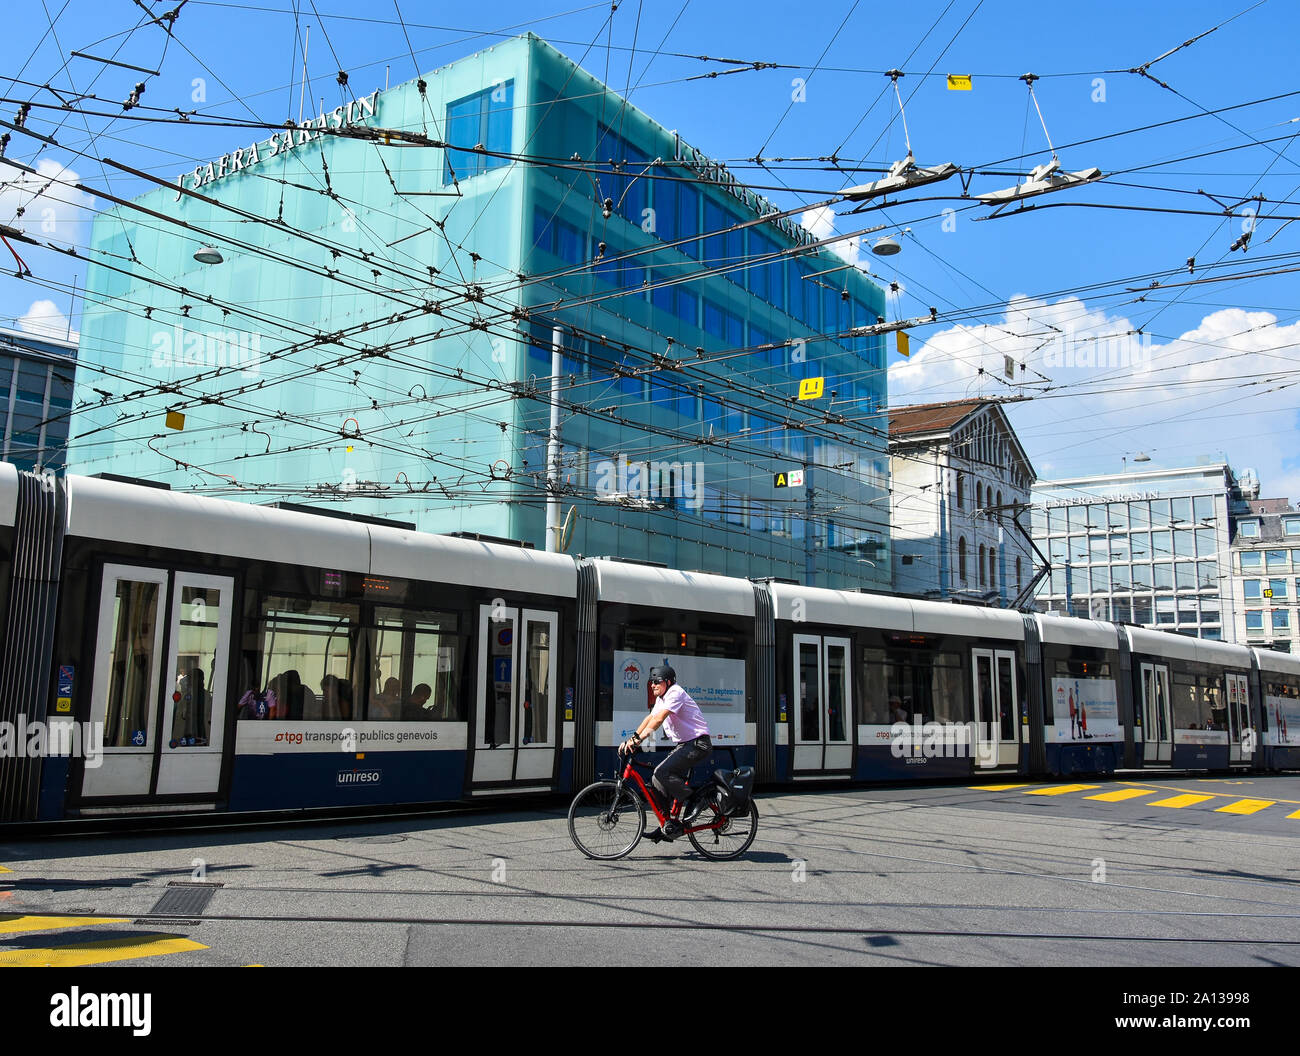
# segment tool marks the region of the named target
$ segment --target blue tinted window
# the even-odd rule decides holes
[[[706,299],[704,303],[704,327],[705,332],[717,338],[725,340],[727,331],[724,310]]]
[[[655,288],[652,292],[652,303],[658,309],[672,315],[676,315],[676,287],[669,285]]]
[[[576,265],[585,262],[587,258],[586,245],[586,240],[580,231],[567,223],[557,222],[558,236],[557,255],[567,263]]]
[[[725,254],[728,264],[732,268],[725,274],[729,280],[743,287],[745,283],[745,272],[736,268],[745,260],[745,241],[746,233],[745,229],[727,231],[725,238],[726,247]],[[741,222],[734,214],[728,214],[726,221],[727,225],[731,226]]]
[[[483,140],[488,150],[501,153],[509,153],[511,149],[511,131],[513,116],[513,82],[509,81],[488,93],[486,124]],[[496,157],[488,157],[483,159],[484,168],[489,169],[503,166],[510,163],[509,159]]]
[[[758,327],[751,324],[749,327],[749,336],[748,347],[755,352],[755,355],[761,359],[765,359],[766,353],[758,350],[760,346],[767,344],[769,340],[766,334]]]
[[[444,168],[444,184],[474,176],[491,169],[509,165],[512,159],[476,153],[469,149],[480,145],[491,151],[508,154],[512,150],[513,82],[508,81],[449,104],[447,108],[446,140],[462,149],[448,148],[445,153]]]
[[[479,134],[482,118],[482,104],[486,93],[479,93],[473,96],[449,104],[447,111],[446,136],[449,143],[471,148],[479,142]],[[446,154],[444,183],[450,183],[455,178],[465,178],[475,174],[478,160],[476,155],[467,151],[448,148]]]
[[[694,419],[696,416],[696,400],[695,393],[688,388],[684,387],[678,394],[677,401],[677,411],[684,416]]]
[[[648,205],[649,177],[639,178],[645,167],[646,158],[643,153],[630,145],[625,145],[625,157],[627,161],[625,176],[627,183],[621,211],[623,216],[638,227],[643,223],[643,211]]]
[[[724,311],[724,315],[726,328],[725,337],[728,347],[733,348],[741,348],[744,344],[743,319],[734,313]]]
[[[662,178],[656,180],[652,189],[652,200],[655,213],[655,229],[653,233],[662,241],[669,242],[678,240],[678,185],[674,180],[666,178],[674,174],[671,168],[660,166],[655,173]]]
[[[651,375],[650,386],[650,399],[654,410],[671,410],[673,406],[674,394],[659,374]]]
[[[645,277],[645,269],[639,264],[629,261],[624,264],[622,286],[629,290],[638,291],[642,289]]]
[[[534,214],[534,245],[550,253],[554,253],[554,227],[551,216],[541,209],[536,207]]]
[[[678,186],[677,238],[682,239],[699,234],[699,192],[694,188],[683,184]],[[681,249],[691,257],[699,257],[699,241],[688,241],[682,245]]]
[[[704,230],[710,233],[704,240],[704,260],[712,267],[721,266],[725,261],[727,246],[723,229],[730,223],[725,210],[718,204],[706,198],[704,204]]]
[[[779,257],[767,264],[768,276],[768,298],[775,308],[783,310],[786,302],[786,292],[784,258]],[[774,243],[771,248],[775,250],[781,247]]]
[[[696,294],[684,288],[678,288],[677,313],[680,318],[694,327],[698,327],[699,323],[698,306],[698,298]]]
[[[801,319],[803,312],[803,289],[806,284],[802,279],[802,273],[799,265],[792,261],[788,270],[788,291],[787,312],[792,318]]]
[[[566,335],[562,350],[562,373],[566,375],[579,375],[585,373],[585,339],[576,336]]]
[[[769,300],[769,272],[766,263],[761,263],[752,266],[747,269],[748,288],[757,296],[765,300]],[[763,236],[755,231],[750,233],[751,249],[751,258],[761,258],[771,252],[775,247]]]
[[[1263,630],[1263,615],[1262,611],[1246,611],[1246,628],[1249,630]]]

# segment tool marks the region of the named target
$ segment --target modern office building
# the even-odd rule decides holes
[[[424,531],[469,532],[547,545],[547,497],[559,497],[567,549],[741,575],[811,578],[821,585],[889,587],[885,342],[848,333],[884,315],[883,291],[764,199],[532,34],[507,41],[403,85],[358,96],[341,87],[339,106],[308,122],[197,162],[137,203],[189,225],[175,227],[123,205],[96,218],[86,300],[109,310],[85,312],[81,355],[118,378],[82,415],[72,457],[76,470],[137,476],[260,503],[282,499],[414,522]],[[550,487],[547,470],[553,372],[562,444]],[[797,401],[801,380],[825,378],[823,398]],[[551,370],[555,328],[560,327],[560,370]]]
[[[77,344],[66,340],[0,329],[0,406],[4,407],[3,459],[24,470],[61,472],[64,468],[76,368]]]
[[[1050,560],[1052,570],[1037,594],[1040,607],[1056,613],[1142,625],[1215,640],[1233,640],[1234,609],[1229,577],[1230,514],[1239,493],[1231,470],[1225,462],[1201,466],[1152,470],[1039,482],[1034,488],[1034,539]]]
[[[1029,588],[1035,569],[1028,513],[1036,473],[998,401],[976,399],[892,408],[890,412],[891,510],[894,586],[898,592],[928,598],[966,600],[1004,607],[1015,604]]]
[[[1236,515],[1232,541],[1231,580],[1236,641],[1287,652],[1300,651],[1295,644],[1300,631],[1300,514],[1287,499],[1244,499]]]

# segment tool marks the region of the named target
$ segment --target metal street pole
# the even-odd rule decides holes
[[[556,325],[553,329],[553,339],[551,365],[550,416],[547,452],[547,504],[546,527],[546,552],[558,551],[560,525],[559,518],[560,502],[559,498],[560,474],[560,427],[558,394],[562,364],[563,329]]]

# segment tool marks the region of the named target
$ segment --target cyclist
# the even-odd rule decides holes
[[[652,839],[672,839],[682,834],[684,824],[689,824],[698,814],[703,802],[691,802],[691,789],[686,785],[685,777],[695,765],[710,755],[713,750],[707,724],[698,705],[677,683],[675,670],[669,666],[655,666],[650,669],[649,683],[657,704],[641,723],[636,732],[619,746],[620,755],[635,752],[639,744],[661,725],[676,744],[674,751],[655,769],[652,781],[661,794],[678,804],[677,816],[671,816],[662,829],[650,834]]]

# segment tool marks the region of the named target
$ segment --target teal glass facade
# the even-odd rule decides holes
[[[755,222],[775,209],[531,34],[512,40],[409,82],[321,113],[314,126],[390,128],[449,149],[294,130],[278,132],[178,176],[188,194],[161,187],[136,203],[188,224],[185,229],[123,206],[97,217],[80,359],[105,369],[79,375],[70,470],[119,473],[259,502],[286,499],[415,522],[422,530],[475,532],[544,544],[552,333],[561,327],[561,503],[574,511],[570,552],[621,556],[735,575],[804,579],[811,551],[819,585],[889,588],[885,354],[883,340],[842,336],[884,314],[884,293],[792,222]],[[804,469],[814,489],[810,518],[806,488],[776,488],[775,474]],[[807,378],[825,378],[825,397],[809,403],[792,400]],[[193,254],[206,244],[218,248],[223,263],[199,264]],[[166,427],[168,409],[185,413],[183,430]]]

